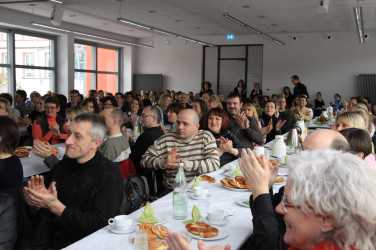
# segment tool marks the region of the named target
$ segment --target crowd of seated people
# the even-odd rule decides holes
[[[354,97],[345,103],[337,93],[332,104],[336,117],[333,129],[319,130],[309,135],[303,142],[304,153],[288,164],[298,167],[293,171],[285,189],[276,194],[271,193],[271,185],[275,171],[261,158],[256,158],[250,150],[257,146],[272,141],[276,135],[285,134],[295,127],[298,120],[310,121],[325,109],[324,101],[318,92],[313,106],[308,101],[308,92],[297,76],[293,76],[294,92],[285,86],[280,93],[270,97],[264,95],[258,83],[248,97],[244,81],[238,82],[233,92],[226,97],[215,95],[209,82],[204,82],[200,94],[188,93],[166,90],[160,93],[150,91],[137,93],[131,92],[114,94],[91,90],[86,97],[76,89],[69,92],[69,101],[63,94],[49,93],[43,96],[33,91],[28,99],[25,91],[17,90],[14,97],[7,93],[0,94],[0,197],[5,201],[0,204],[0,232],[3,228],[9,232],[6,236],[0,236],[0,247],[7,249],[61,249],[106,225],[107,219],[119,213],[125,197],[119,168],[125,164],[133,166],[135,171],[132,175],[144,176],[154,200],[173,190],[175,178],[179,166],[183,166],[188,181],[199,175],[215,171],[227,163],[240,158],[241,168],[252,189],[250,204],[253,216],[253,233],[241,249],[323,249],[328,246],[334,249],[369,249],[370,244],[374,243],[376,236],[364,231],[375,230],[375,217],[356,217],[357,212],[367,214],[366,204],[361,203],[375,197],[375,190],[369,187],[373,181],[368,179],[346,194],[333,187],[328,178],[337,178],[327,174],[328,169],[333,168],[333,175],[340,171],[340,165],[344,164],[344,174],[352,169],[360,169],[349,182],[357,183],[364,175],[372,177],[376,168],[376,161],[374,155],[375,131],[373,107],[364,97]],[[23,180],[21,161],[13,154],[16,147],[22,145],[33,146],[33,153],[43,158],[50,172]],[[184,249],[184,238],[171,232],[170,240],[176,249]],[[336,203],[339,199],[354,201],[339,217],[332,211],[343,209]],[[57,157],[56,145],[65,144],[66,150],[63,159]],[[351,194],[363,189],[370,191],[358,197]],[[345,177],[340,174],[338,178],[339,184]],[[303,192],[313,192],[316,196],[312,197]],[[313,185],[317,185],[317,190],[309,190]],[[333,188],[332,194],[323,191]],[[9,169],[10,160],[14,167]],[[200,249],[206,249],[201,242]],[[340,198],[332,200],[333,195]]]

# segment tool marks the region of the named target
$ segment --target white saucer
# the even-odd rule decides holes
[[[197,235],[195,235],[189,232],[187,232],[189,236],[195,239],[206,241],[215,241],[224,239],[228,237],[229,235],[226,231],[220,230],[217,236],[209,238],[204,238]]]
[[[128,234],[132,233],[136,231],[136,226],[133,226],[126,230],[117,230],[113,228],[110,226],[108,230],[113,233],[118,234]]]

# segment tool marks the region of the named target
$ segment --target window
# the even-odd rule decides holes
[[[9,60],[9,44],[8,46],[9,37],[7,32],[0,32],[0,51],[1,55],[0,60],[0,93],[3,92],[9,92],[9,88],[10,72],[11,66]]]
[[[37,91],[43,95],[50,91],[54,91],[55,81],[55,75],[56,67],[55,69],[54,50],[55,40],[52,38],[35,35],[23,34],[16,32],[14,34],[15,53],[14,57],[15,61],[15,79],[16,81],[15,88],[24,90],[29,94],[33,91]]]
[[[102,90],[106,92],[114,93],[118,91],[119,81],[119,53],[120,49],[82,41],[76,41],[74,48],[74,55],[75,75],[74,88],[87,95],[90,89]]]

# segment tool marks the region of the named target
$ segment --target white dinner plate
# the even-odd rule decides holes
[[[219,232],[217,236],[209,238],[204,238],[197,235],[195,235],[191,233],[188,230],[187,232],[189,236],[195,239],[206,241],[215,241],[224,239],[228,237],[229,235],[226,231],[222,230],[219,230]]]
[[[227,186],[221,185],[223,188],[233,191],[240,192],[251,192],[247,189],[240,189],[228,187]]]
[[[131,227],[127,230],[117,230],[113,228],[110,226],[108,230],[112,233],[119,234],[128,234],[132,233],[136,231],[136,226],[133,226]]]
[[[247,208],[250,208],[249,201],[250,200],[239,200],[235,202],[237,205]]]

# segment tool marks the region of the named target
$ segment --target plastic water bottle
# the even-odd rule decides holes
[[[178,171],[175,178],[175,188],[173,192],[173,217],[178,220],[185,220],[188,214],[188,202],[186,192],[186,178],[184,172],[184,165],[180,164]]]

